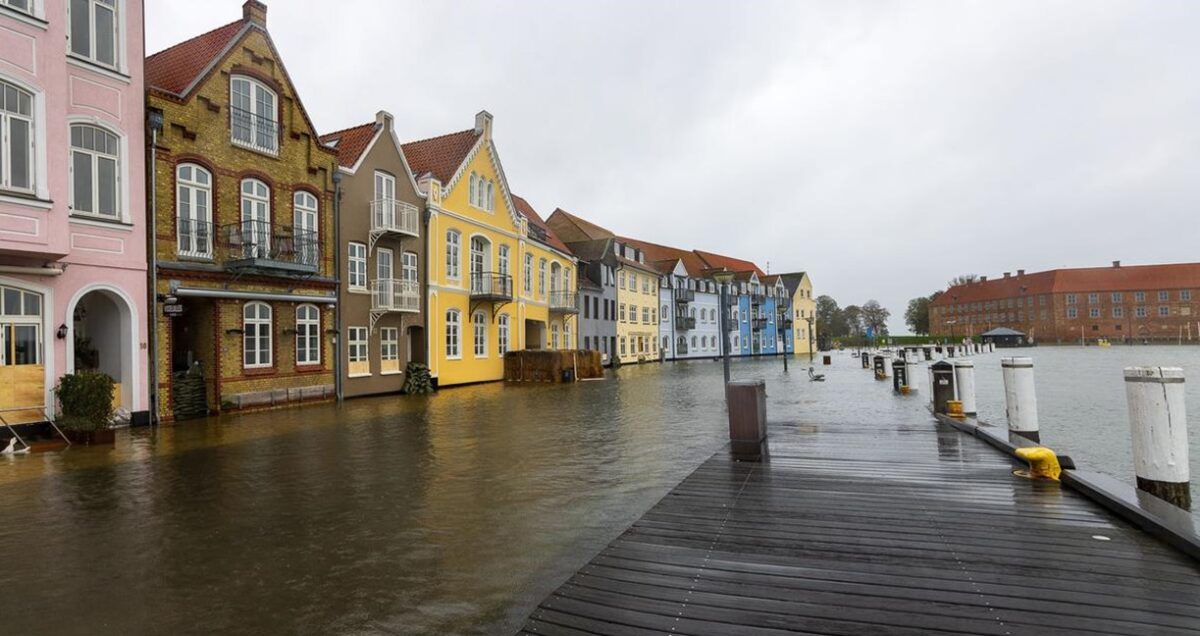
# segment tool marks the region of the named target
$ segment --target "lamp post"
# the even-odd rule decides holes
[[[776,331],[778,332],[782,327],[784,323],[783,321],[789,318],[789,313],[787,309],[779,306],[776,319]],[[786,374],[788,371],[788,359],[789,355],[788,348],[789,340],[794,340],[794,338],[780,338],[783,345],[783,354],[784,370]]]
[[[808,338],[807,345],[809,352],[810,364],[814,363],[814,352],[815,344],[813,340],[813,321],[812,317],[807,317],[806,320],[808,328]]]
[[[734,278],[733,272],[723,271],[713,274],[714,280],[718,283],[720,292],[719,297],[720,306],[719,319],[719,325],[721,332],[721,347],[723,363],[724,381],[726,387],[730,381],[730,364],[727,320],[728,322],[728,285]]]

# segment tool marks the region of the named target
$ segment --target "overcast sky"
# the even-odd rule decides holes
[[[413,140],[469,128],[479,109],[495,115],[495,135],[511,188],[545,215],[560,206],[622,234],[681,247],[703,249],[753,260],[773,272],[808,270],[818,294],[830,294],[843,306],[876,298],[892,311],[892,332],[904,332],[902,314],[908,299],[935,291],[954,275],[1083,266],[1200,260],[1200,1],[936,2],[434,2],[339,0],[334,11],[315,11],[310,0],[269,0],[268,27],[307,108],[322,133],[369,121],[380,108],[394,113],[402,140]],[[241,0],[147,0],[147,49],[150,53],[241,17]]]

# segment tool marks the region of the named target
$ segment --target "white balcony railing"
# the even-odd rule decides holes
[[[420,312],[420,286],[417,281],[394,279],[378,279],[371,282],[372,311],[381,312]]]
[[[372,212],[372,232],[397,232],[419,237],[420,210],[416,206],[406,202],[394,199],[379,199],[371,202]]]

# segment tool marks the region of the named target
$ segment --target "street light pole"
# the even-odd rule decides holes
[[[720,292],[719,297],[720,308],[719,315],[719,325],[721,332],[721,347],[723,364],[724,382],[727,388],[730,381],[730,366],[728,332],[728,283],[733,279],[733,274],[727,271],[712,275],[719,285]]]
[[[776,331],[778,332],[779,328],[783,326],[783,322],[788,316],[785,309],[780,308],[777,314],[776,321]],[[786,374],[788,371],[788,362],[789,352],[787,351],[788,347],[788,339],[782,339],[783,343],[783,354],[784,370]]]
[[[807,346],[809,350],[810,365],[814,362],[814,352],[815,344],[813,340],[813,319],[810,317],[805,318],[808,328],[808,337]]]

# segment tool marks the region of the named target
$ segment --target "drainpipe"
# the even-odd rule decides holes
[[[151,138],[148,155],[147,166],[149,173],[149,228],[147,240],[148,247],[150,284],[149,295],[150,309],[148,326],[149,354],[148,367],[149,373],[148,394],[150,399],[149,410],[149,419],[152,426],[157,426],[159,421],[158,359],[159,353],[158,346],[159,342],[157,323],[158,318],[157,271],[157,252],[156,248],[157,226],[157,196],[155,160],[158,134],[163,128],[163,116],[161,112],[151,110],[147,112]]]
[[[335,294],[339,300],[334,306],[335,322],[335,332],[333,345],[334,357],[335,396],[338,403],[342,402],[344,398],[344,391],[342,373],[341,339],[342,329],[342,313],[340,267],[341,263],[340,248],[340,219],[342,192],[341,188],[342,178],[338,164],[334,161],[332,177],[334,188],[333,223],[334,227],[334,261],[333,274],[335,281]]]
[[[427,199],[422,215],[423,229],[421,239],[424,243],[423,253],[425,282],[422,294],[423,308],[423,329],[424,363],[427,367],[431,367],[431,353],[429,345],[430,339],[430,313],[428,290],[430,273],[429,264],[429,257],[431,248],[428,236],[432,212],[429,207]],[[512,328],[510,324],[510,345],[512,340]],[[410,362],[413,356],[410,350],[409,355]],[[411,347],[411,336],[408,341]]]

